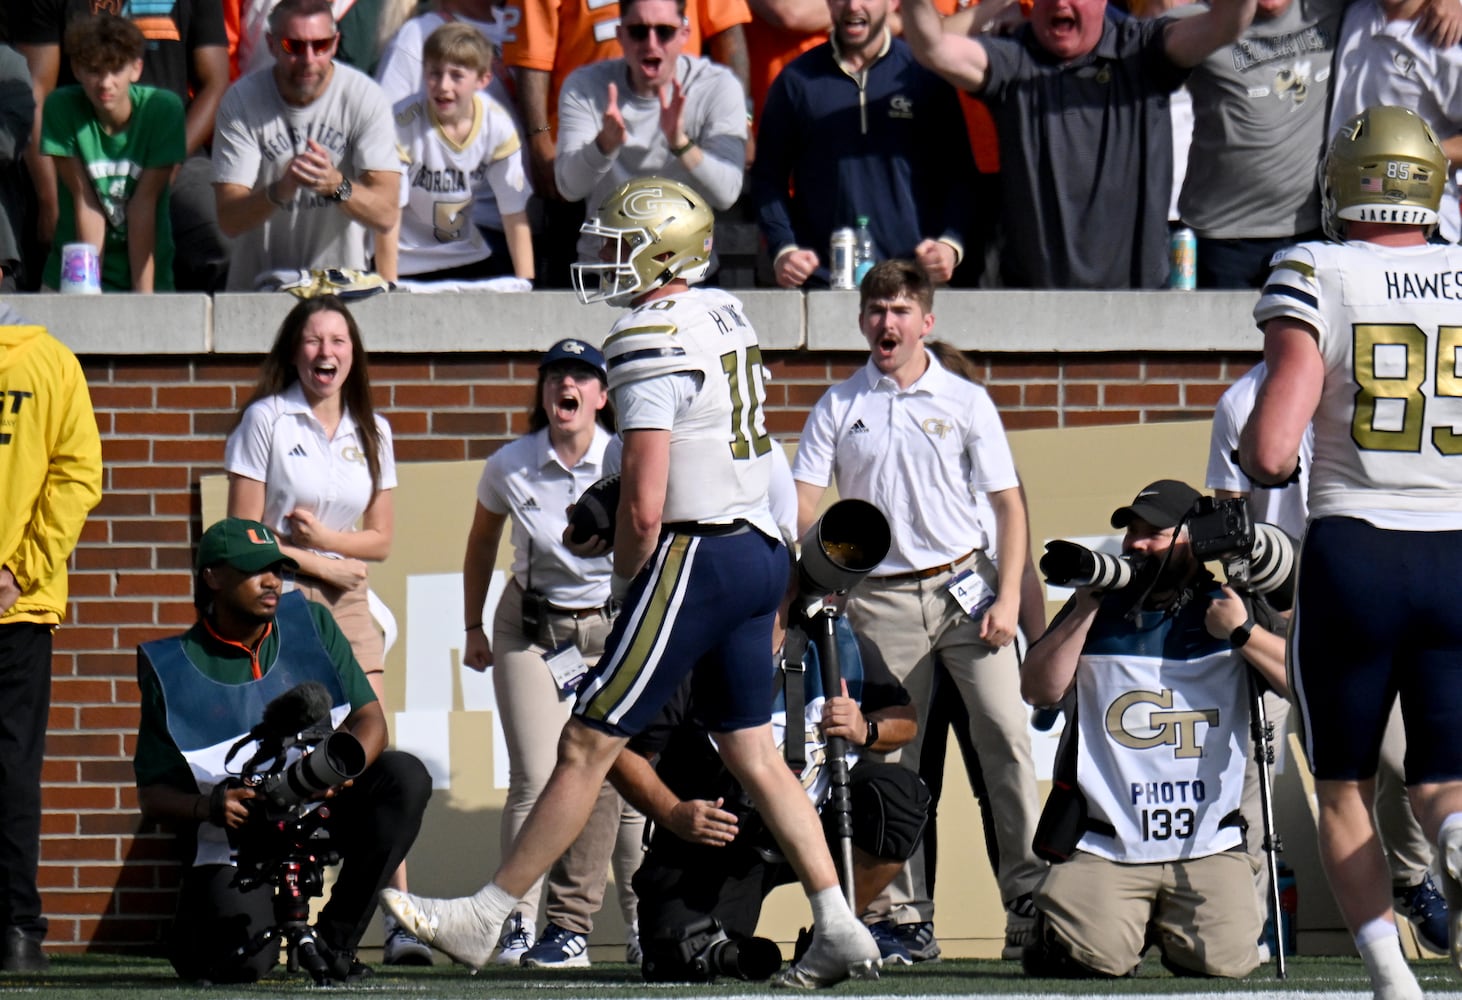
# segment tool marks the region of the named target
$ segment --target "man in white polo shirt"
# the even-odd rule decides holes
[[[868,365],[826,393],[813,409],[804,428],[793,469],[799,499],[799,532],[809,528],[826,487],[835,480],[840,497],[867,500],[887,515],[894,539],[888,556],[850,597],[847,613],[854,629],[876,645],[926,720],[937,661],[951,674],[967,707],[971,733],[989,791],[1000,855],[999,886],[1008,912],[1007,935],[1014,956],[1033,911],[1029,897],[1045,870],[1030,848],[1038,811],[1038,796],[1013,640],[1017,626],[1021,578],[1029,547],[1027,515],[1011,453],[998,414],[984,388],[946,369],[923,344],[933,325],[933,287],[927,275],[910,261],[891,260],[876,265],[861,283],[859,323],[871,351]],[[898,955],[890,936],[916,961],[938,956],[921,849],[873,908],[874,932],[886,954]],[[989,537],[977,511],[975,491],[985,493],[994,512],[995,537]],[[923,733],[891,758],[917,770]],[[998,570],[985,551],[997,546],[1002,558]]]

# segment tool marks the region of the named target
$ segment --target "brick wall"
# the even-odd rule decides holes
[[[190,558],[200,527],[199,477],[221,470],[224,438],[257,373],[257,359],[177,358],[161,362],[83,357],[100,426],[106,465],[104,496],[82,536],[74,561],[70,620],[57,636],[44,797],[41,885],[54,950],[152,951],[168,918],[177,876],[167,836],[140,824],[130,766],[137,721],[134,645],[180,630],[192,623]],[[1208,418],[1221,391],[1257,359],[1254,355],[1172,354],[1158,355],[972,355],[1011,430]],[[536,370],[533,356],[483,353],[435,360],[423,355],[378,355],[371,362],[377,404],[392,422],[400,462],[483,458],[506,440],[524,432]],[[863,363],[858,354],[770,354],[769,428],[784,438],[797,435],[808,409],[832,381],[847,377]]]

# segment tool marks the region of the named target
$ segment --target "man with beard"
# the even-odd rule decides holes
[[[1002,183],[1003,281],[1009,287],[1064,288],[1161,288],[1168,277],[1168,216],[1172,179],[1172,148],[1169,96],[1210,53],[1240,36],[1254,16],[1255,0],[1216,0],[1193,17],[1142,21],[1108,13],[1106,0],[1035,0],[1029,22],[1008,38],[945,33],[932,0],[909,0],[903,6],[905,34],[917,58],[948,81],[983,98],[994,117],[999,141]]]
[[[138,674],[142,708],[134,766],[140,808],[146,819],[178,828],[185,866],[168,954],[180,977],[218,982],[253,982],[279,962],[278,940],[250,949],[258,932],[276,925],[272,886],[265,884],[246,891],[234,885],[233,841],[250,819],[254,791],[230,780],[258,747],[247,736],[274,701],[287,702],[299,686],[311,681],[329,694],[329,725],[358,739],[367,765],[357,778],[327,795],[330,805],[324,828],[344,860],[338,878],[314,925],[331,978],[353,982],[371,971],[355,960],[356,945],[371,920],[376,896],[414,842],[432,786],[424,766],[410,754],[386,750],[387,720],[349,645],[327,608],[294,592],[282,593],[284,571],[298,566],[280,552],[273,532],[258,522],[228,517],[205,532],[197,550],[194,603],[201,617],[188,632],[138,646]],[[230,763],[226,756],[241,738],[248,741]]]
[[[780,287],[828,287],[831,233],[866,218],[877,260],[908,257],[917,261],[937,284],[947,283],[961,260],[971,211],[967,180],[975,170],[963,116],[954,89],[917,64],[906,42],[892,35],[888,22],[893,0],[828,0],[833,38],[789,62],[771,86],[762,115],[751,178],[759,225]]]
[[[1257,941],[1262,925],[1240,810],[1249,745],[1246,670],[1253,666],[1277,691],[1285,691],[1284,640],[1254,621],[1254,610],[1227,585],[1220,585],[1191,551],[1185,524],[1200,494],[1183,482],[1160,479],[1112,514],[1111,526],[1126,529],[1122,553],[1139,564],[1130,585],[1108,593],[1080,586],[1041,639],[1032,646],[1021,669],[1023,695],[1034,706],[1066,705],[1068,720],[1056,766],[1080,804],[1069,843],[1056,850],[1070,857],[1053,867],[1036,893],[1037,924],[1023,961],[1030,975],[1080,978],[1130,975],[1153,939],[1167,967],[1185,975],[1244,977],[1258,965]],[[1073,799],[1052,798],[1042,828],[1051,830],[1055,811]]]
[[[333,61],[339,37],[329,0],[283,0],[270,14],[267,40],[276,62],[240,79],[222,98],[213,142],[214,182],[220,228],[235,241],[227,288],[231,291],[254,291],[260,277],[270,270],[312,268],[367,268],[370,231],[385,233],[399,218],[400,165],[390,104],[379,86],[365,74]]]

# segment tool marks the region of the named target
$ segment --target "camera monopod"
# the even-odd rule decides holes
[[[837,605],[826,600],[829,595],[848,592],[885,558],[892,541],[886,517],[874,506],[861,500],[845,499],[833,504],[802,538],[798,570],[798,599],[803,602],[810,636],[818,651],[823,692],[828,699],[841,691],[842,673],[836,634],[836,619],[841,615]],[[839,848],[837,861],[841,883],[850,906],[855,906],[851,807],[846,739],[834,736],[826,738],[826,760],[831,790],[825,809],[833,819]]]
[[[1283,849],[1281,838],[1275,830],[1271,768],[1275,760],[1275,738],[1274,725],[1268,721],[1261,688],[1251,667],[1245,670],[1251,706],[1251,733],[1257,765],[1264,849],[1269,880],[1269,901],[1273,912],[1276,971],[1276,979],[1287,978],[1278,856]]]

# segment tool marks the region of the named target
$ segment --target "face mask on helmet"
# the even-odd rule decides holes
[[[1350,119],[1338,130],[1321,165],[1323,224],[1327,236],[1337,241],[1344,241],[1346,220],[1424,226],[1428,236],[1435,230],[1448,164],[1430,127],[1414,112],[1399,107],[1375,106]]]
[[[710,264],[714,219],[710,209],[694,191],[682,184],[659,177],[632,179],[605,199],[598,215],[586,221],[580,232],[601,239],[600,262],[573,263],[571,269],[574,288],[582,303],[605,301],[619,306],[676,278],[695,283],[703,277]]]

